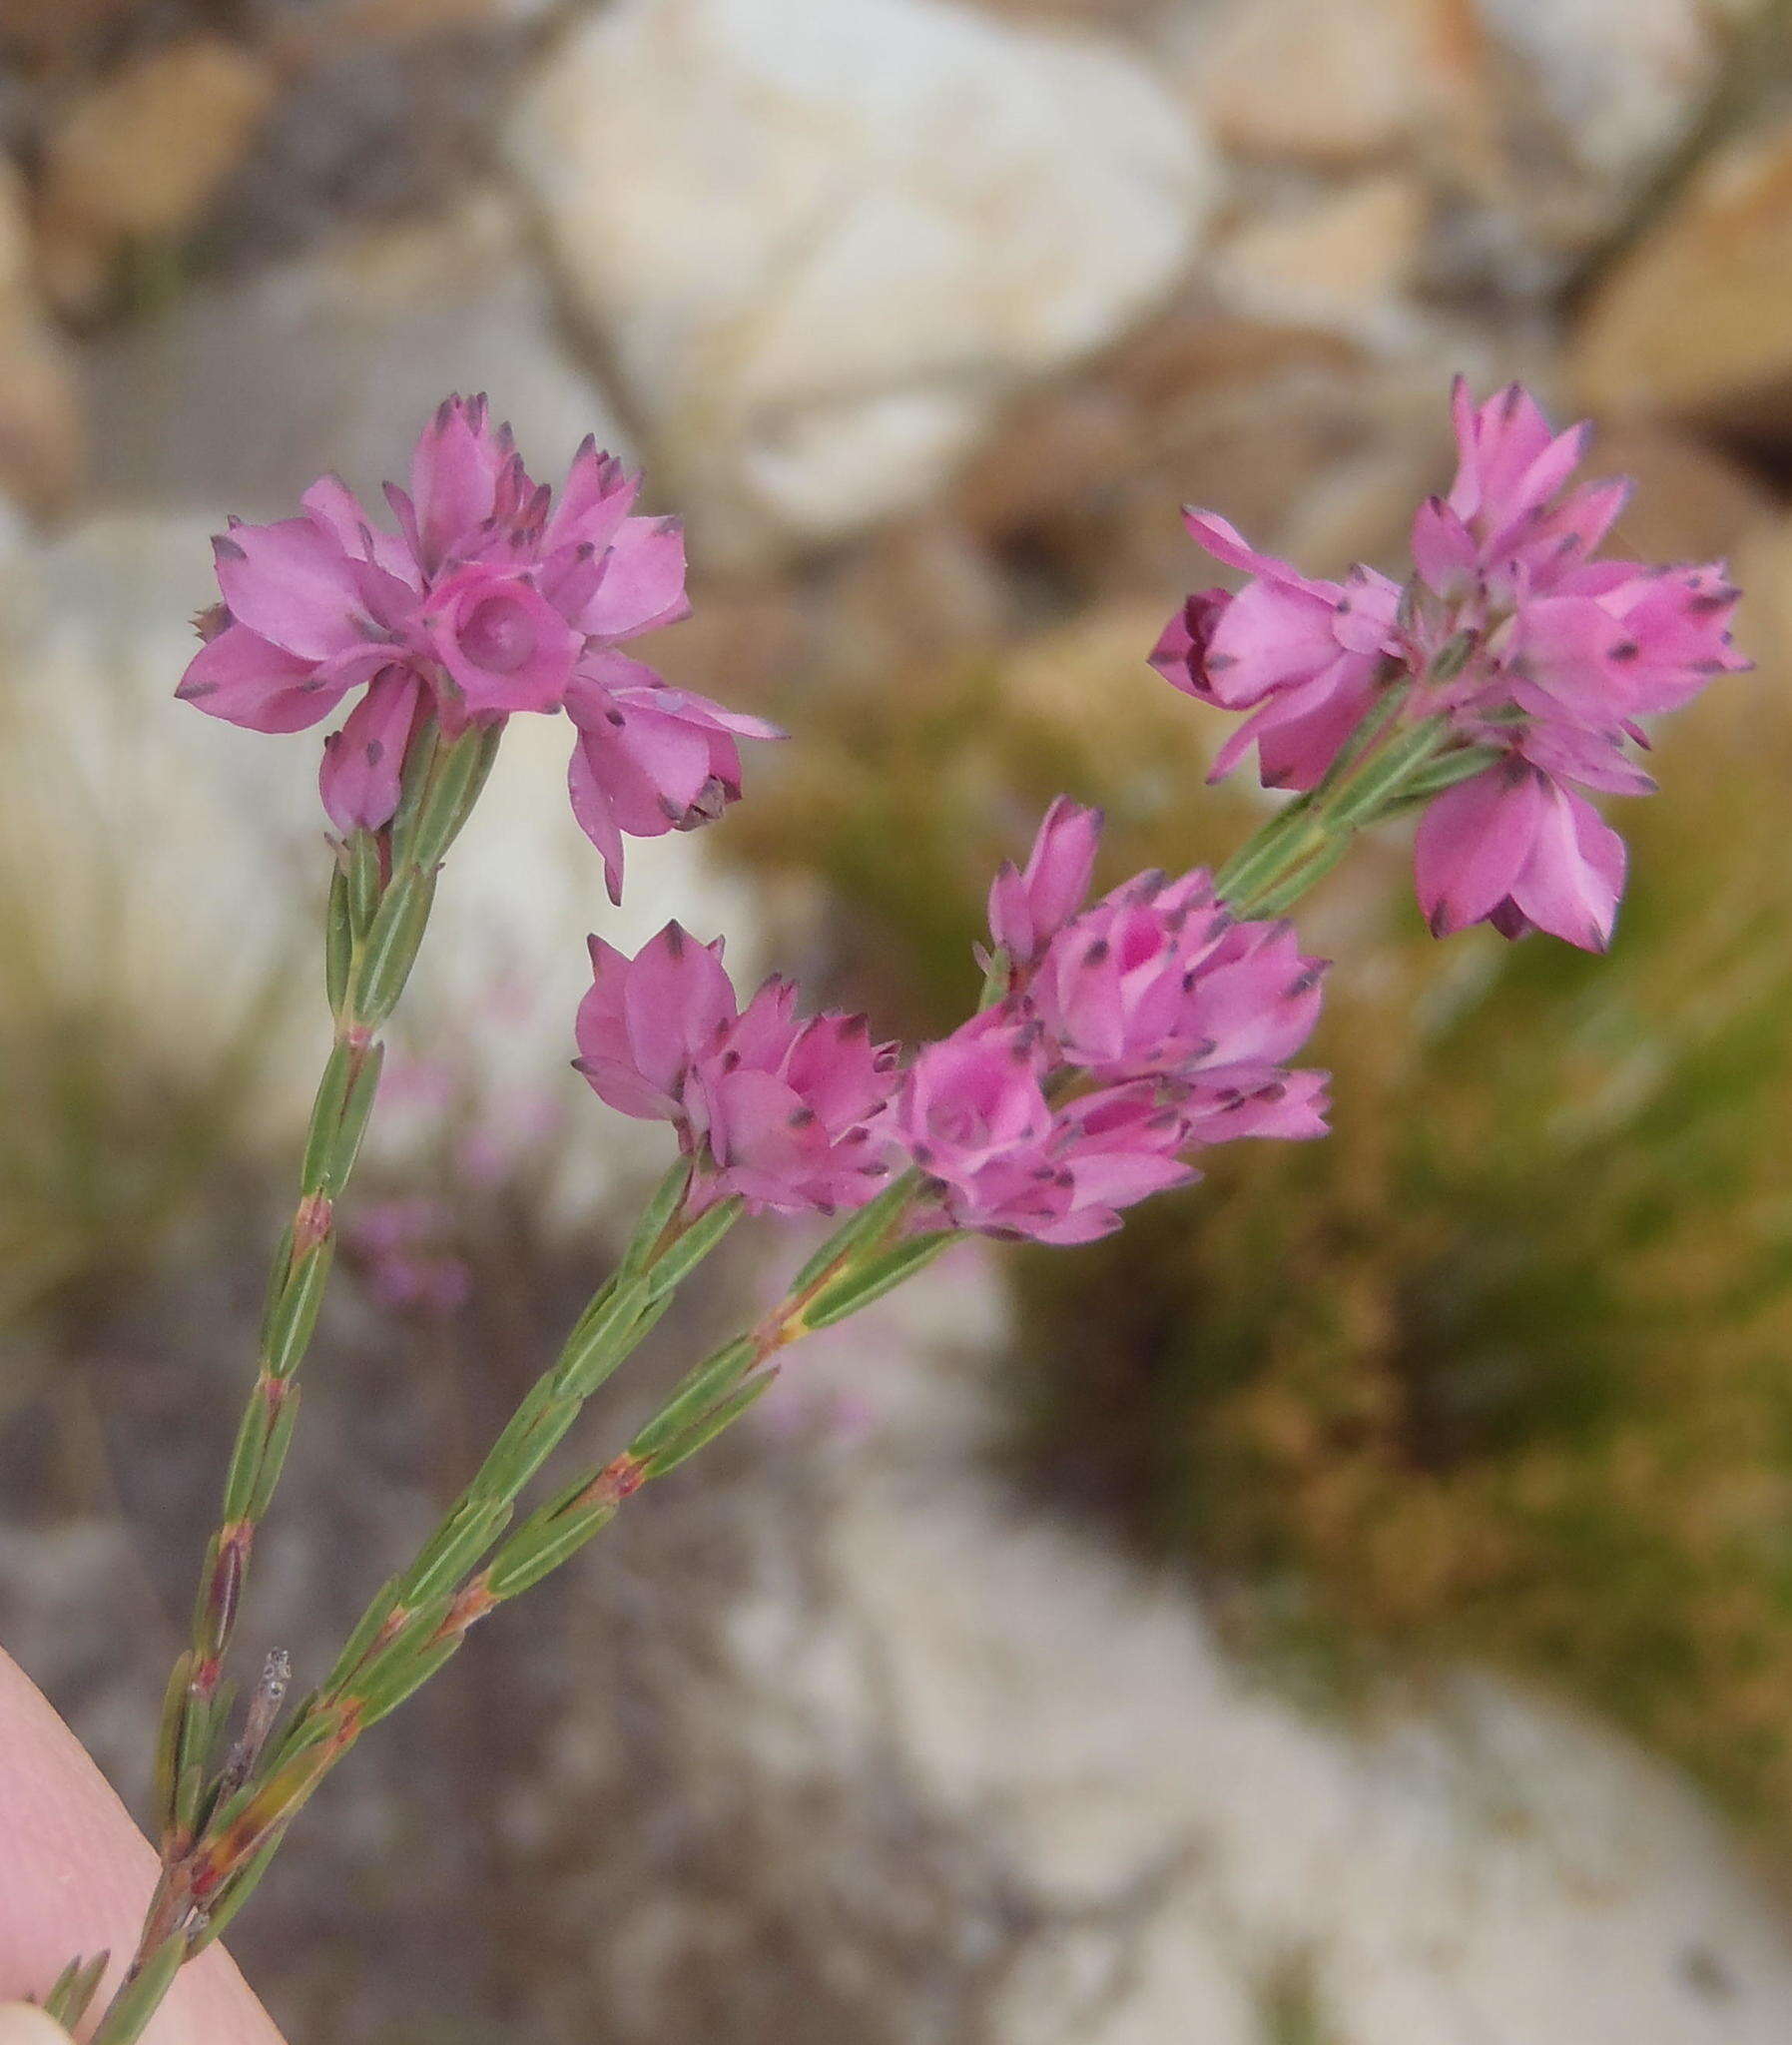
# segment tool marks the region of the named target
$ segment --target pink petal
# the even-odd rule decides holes
[[[676,518],[628,518],[622,524],[604,559],[604,570],[595,593],[571,621],[582,631],[600,639],[621,640],[689,614],[685,593],[686,565],[682,522]]]
[[[290,652],[315,661],[340,650],[359,637],[353,614],[359,609],[359,592],[352,566],[331,537],[307,516],[260,526],[239,525],[215,541],[218,579],[233,618]]]
[[[609,900],[619,905],[622,899],[624,860],[623,838],[604,785],[592,766],[591,749],[600,743],[581,729],[577,731],[568,772],[569,793],[575,820],[603,859]]]
[[[1494,766],[1443,793],[1430,805],[1419,826],[1414,847],[1418,898],[1434,935],[1444,937],[1487,918],[1511,891],[1529,855],[1541,817],[1545,785],[1535,771],[1519,761]]]
[[[293,732],[316,723],[333,709],[348,686],[319,677],[316,662],[289,653],[237,622],[199,648],[175,694],[209,714],[246,728],[269,733]]]
[[[318,784],[325,809],[338,830],[377,829],[390,821],[398,805],[403,761],[424,701],[421,681],[410,670],[391,668],[374,680],[339,732],[326,739]]]
[[[1513,902],[1530,923],[1586,951],[1607,950],[1625,877],[1626,855],[1622,841],[1583,797],[1549,783],[1529,856],[1511,892]]]

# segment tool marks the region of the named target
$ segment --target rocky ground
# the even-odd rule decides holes
[[[1111,635],[1167,609],[1189,570],[1174,505],[1201,497],[1322,569],[1386,551],[1444,459],[1443,381],[1523,373],[1599,415],[1612,462],[1644,476],[1638,548],[1746,558],[1763,662],[1792,657],[1786,462],[1792,446],[1792,133],[1779,9],[1704,0],[11,0],[0,23],[0,640],[8,757],[30,764],[0,820],[8,1045],[40,1042],[44,1017],[97,1019],[94,1037],[9,1056],[8,1113],[53,1099],[45,1152],[0,1181],[0,1221],[16,1250],[0,1349],[0,1630],[129,1786],[203,1519],[315,1023],[294,924],[314,867],[308,740],[269,745],[166,709],[221,513],[276,514],[324,465],[373,485],[445,388],[488,386],[531,449],[598,434],[649,464],[651,498],[690,516],[699,618],[664,644],[666,668],[790,721],[916,664],[983,660],[1067,619]],[[1786,2033],[1792,1955],[1778,1898],[1667,1771],[1557,1705],[1458,1670],[1363,1726],[1307,1720],[1227,1662],[1188,1588],[1146,1575],[988,1470],[1001,1290],[972,1256],[815,1365],[709,1483],[665,1487],[537,1618],[482,1636],[401,1738],[369,1745],[241,1929],[243,1958],[300,2041],[902,2040],[1250,2045],[1752,2045]],[[642,1150],[596,1152],[563,1041],[584,925],[608,913],[557,796],[557,738],[520,733],[456,862],[424,994],[471,1025],[405,1045],[417,1102],[451,1091],[463,1158],[499,1154],[445,1226],[477,1282],[467,1314],[382,1317],[368,1273],[348,1273],[255,1628],[314,1660],[545,1342]],[[715,847],[661,840],[631,870],[630,935],[674,912],[827,973],[854,947],[811,883],[722,870]],[[440,1161],[399,1096],[374,1170],[393,1192]],[[239,1080],[233,1110],[195,1119],[222,1072]]]

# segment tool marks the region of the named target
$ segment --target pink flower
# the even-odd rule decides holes
[[[778,728],[756,718],[728,711],[702,697],[668,687],[648,668],[618,653],[601,653],[589,658],[575,677],[566,703],[576,734],[568,781],[575,818],[603,856],[610,898],[620,903],[623,865],[623,834],[650,838],[674,830],[687,831],[717,819],[742,792],[738,737],[769,739],[781,736]]]
[[[898,1113],[903,1146],[921,1170],[961,1189],[970,1189],[984,1170],[1041,1154],[1055,1123],[1041,1083],[1045,1065],[1038,1029],[992,1011],[969,1022],[947,1038],[922,1048],[904,1077]]]
[[[773,978],[742,1009],[722,961],[721,940],[704,947],[672,923],[631,961],[598,938],[590,940],[594,979],[578,1015],[579,1069],[602,1098],[626,1115],[670,1121],[699,1170],[693,1209],[738,1194],[756,1211],[827,1212],[865,1204],[888,1174],[871,1126],[884,1111],[895,1083],[895,1051],[873,1042],[865,1018],[831,1014],[806,1019],[797,1015],[795,987]]]
[[[1583,797],[1560,785],[1541,769],[1515,756],[1438,796],[1421,822],[1415,847],[1418,896],[1434,934],[1441,937],[1486,920],[1509,938],[1536,927],[1588,951],[1607,949],[1626,872],[1624,844]]]
[[[919,1053],[902,1082],[895,1115],[896,1132],[947,1224],[1060,1244],[1089,1240],[1119,1226],[1121,1211],[1152,1193],[1194,1178],[1191,1155],[1207,1144],[1246,1135],[1305,1137],[1324,1133],[1325,1076],[1284,1067],[1318,1020],[1321,967],[1302,956],[1290,925],[1238,921],[1216,904],[1209,875],[1199,870],[1174,881],[1143,874],[1079,914],[1067,893],[1052,903],[1053,935],[1012,974],[1006,999]],[[1019,916],[1011,867],[996,886],[1007,889],[994,927]],[[1055,845],[1070,812],[1060,800],[1034,851]],[[1095,859],[1093,827],[1074,861],[1084,889]]]
[[[612,897],[621,890],[623,832],[646,836],[716,817],[741,791],[736,737],[776,738],[776,728],[665,686],[653,671],[614,652],[618,644],[687,614],[683,537],[678,521],[629,515],[639,482],[587,440],[575,456],[560,498],[527,474],[506,426],[493,424],[483,398],[445,400],[417,440],[409,490],[386,486],[398,532],[380,530],[342,482],[326,476],[303,495],[303,515],[258,527],[235,522],[216,547],[223,607],[206,618],[206,636],[177,693],[210,713],[258,731],[294,731],[321,720],[351,691],[367,691],[324,753],[322,799],[338,829],[379,828],[395,813],[405,747],[428,714],[449,734],[521,713],[571,710],[577,731],[572,779],[575,813],[603,852]]]
[[[1155,1191],[1193,1180],[1194,1170],[1175,1156],[1183,1135],[1183,1118],[1147,1085],[1088,1096],[1060,1114],[1047,1102],[1041,1079],[1048,1066],[1036,1027],[989,1013],[921,1051],[904,1079],[896,1114],[903,1146],[930,1183],[939,1209],[952,1225],[981,1232],[1064,1244],[1094,1239],[1119,1226],[1120,1210]]]
[[[1149,873],[1115,891],[1069,925],[1051,945],[1029,991],[1030,1004],[1062,1058],[1109,1080],[1151,1074],[1184,1077],[1209,1066],[1276,1066],[1304,1042],[1318,1020],[1322,966],[1301,956],[1291,925],[1238,922],[1216,902],[1208,873],[1198,869],[1173,883]]]
[[[1257,745],[1264,785],[1302,789],[1315,785],[1372,700],[1384,656],[1392,652],[1399,588],[1370,569],[1358,569],[1348,584],[1310,580],[1276,558],[1257,553],[1224,518],[1190,509],[1184,519],[1196,540],[1225,565],[1246,571],[1252,577],[1235,597],[1215,589],[1194,595],[1170,624],[1151,657],[1152,665],[1186,693],[1222,708],[1254,711],[1217,756],[1211,778],[1224,778],[1253,743]]]
[[[988,913],[992,941],[1016,967],[1029,965],[1085,900],[1091,882],[1103,815],[1060,797],[1053,802],[1042,822],[1023,871],[1004,861],[989,892]]]
[[[1531,395],[1515,383],[1478,407],[1459,377],[1453,403],[1460,464],[1450,493],[1421,505],[1411,535],[1416,575],[1406,591],[1362,568],[1344,584],[1309,581],[1284,563],[1252,551],[1222,519],[1191,512],[1189,527],[1209,551],[1250,578],[1236,595],[1200,592],[1170,624],[1151,660],[1178,686],[1210,703],[1253,712],[1219,754],[1214,773],[1225,774],[1255,742],[1264,784],[1310,790],[1320,781],[1388,681],[1406,681],[1403,722],[1444,714],[1456,743],[1503,749],[1507,764],[1438,796],[1419,837],[1418,867],[1421,901],[1439,934],[1487,919],[1510,936],[1535,926],[1587,947],[1607,944],[1624,871],[1622,848],[1580,792],[1648,793],[1654,785],[1629,758],[1628,745],[1646,742],[1639,720],[1686,704],[1715,676],[1745,669],[1728,631],[1738,595],[1719,565],[1665,569],[1591,558],[1628,498],[1623,480],[1572,485],[1587,429],[1553,433]]]

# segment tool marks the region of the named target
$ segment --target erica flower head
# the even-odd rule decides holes
[[[1729,638],[1738,593],[1719,564],[1665,568],[1594,557],[1629,495],[1624,480],[1574,481],[1588,430],[1552,431],[1533,397],[1516,383],[1479,404],[1459,378],[1453,406],[1459,465],[1450,491],[1420,506],[1412,531],[1414,573],[1404,588],[1364,567],[1341,583],[1314,580],[1248,546],[1222,518],[1191,510],[1189,529],[1210,553],[1248,578],[1236,594],[1208,590],[1190,598],[1161,638],[1152,663],[1187,694],[1249,715],[1216,758],[1215,775],[1228,773],[1254,743],[1265,785],[1316,790],[1375,711],[1398,711],[1385,735],[1435,719],[1438,755],[1474,750],[1486,773],[1439,792],[1419,832],[1418,879],[1422,907],[1440,936],[1485,919],[1510,937],[1538,927],[1586,949],[1607,944],[1624,878],[1624,848],[1588,803],[1587,792],[1647,793],[1653,785],[1629,757],[1645,718],[1685,705],[1715,677],[1747,667]]]
[[[493,422],[484,398],[445,400],[417,440],[408,488],[385,487],[396,531],[380,527],[341,481],[325,476],[303,495],[301,515],[265,525],[234,524],[215,544],[223,607],[207,616],[206,636],[177,693],[213,715],[261,731],[294,731],[320,721],[351,694],[357,701],[326,748],[321,779],[324,806],[339,829],[379,828],[394,815],[408,738],[430,716],[449,734],[523,713],[569,712],[577,731],[571,778],[574,813],[603,854],[612,897],[621,891],[623,833],[645,837],[710,820],[741,792],[737,737],[778,737],[773,727],[665,686],[653,671],[616,650],[623,642],[686,615],[684,539],[678,521],[631,515],[639,481],[588,439],[576,454],[559,495],[529,476],[507,426]]]
[[[755,1210],[829,1212],[865,1204],[889,1174],[872,1127],[886,1109],[896,1078],[894,1048],[874,1042],[864,1017],[831,1014],[802,1018],[792,984],[773,978],[742,1008],[723,962],[722,942],[700,945],[674,922],[631,960],[597,937],[590,941],[594,980],[577,1017],[578,1068],[603,1099],[626,1115],[670,1121],[697,1166],[697,1205],[738,1194]]]
[[[946,1220],[955,1226],[1058,1243],[1088,1240],[1117,1228],[1123,1208],[1196,1175],[1191,1159],[1206,1144],[1244,1135],[1303,1137],[1324,1133],[1325,1075],[1286,1067],[1318,1021],[1322,968],[1302,955],[1290,925],[1237,920],[1216,901],[1210,876],[1198,869],[1177,879],[1142,874],[1087,908],[1058,896],[1044,942],[1023,946],[1002,1000],[914,1058],[896,1101],[896,1133]],[[1060,802],[1049,813],[1025,873],[1043,873],[1062,845],[1072,807]],[[1075,865],[1086,890],[1098,821],[1090,820]],[[991,909],[996,936],[1020,928],[1010,899]],[[1023,879],[1008,867],[996,884],[1011,899]]]

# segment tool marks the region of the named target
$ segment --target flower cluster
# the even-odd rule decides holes
[[[827,1014],[803,1020],[796,1013],[797,989],[779,978],[768,979],[743,1010],[723,961],[723,942],[701,945],[674,922],[630,959],[597,937],[589,939],[594,980],[577,1017],[578,1068],[602,1099],[628,1116],[669,1121],[698,1168],[692,1209],[737,1194],[754,1210],[828,1213],[861,1205],[874,1196],[890,1170],[873,1136],[896,1080],[895,1048],[873,1043],[865,1017]]]
[[[1024,872],[1004,867],[990,893],[990,923],[1007,989],[1000,1002],[918,1055],[903,1080],[896,1111],[896,1134],[946,1220],[955,1226],[1058,1243],[1089,1241],[1118,1227],[1122,1208],[1196,1176],[1189,1156],[1206,1145],[1245,1135],[1307,1137],[1324,1133],[1325,1074],[1285,1068],[1318,1020],[1322,967],[1301,955],[1291,926],[1238,921],[1217,902],[1208,874],[1197,870],[1175,881],[1147,872],[1083,909],[1100,829],[1099,816],[1060,799],[1046,816]]]
[[[340,731],[327,740],[320,784],[325,807],[339,830],[377,829],[395,814],[408,742],[429,714],[450,734],[522,712],[567,712],[576,733],[569,783],[576,818],[603,856],[611,898],[620,899],[624,833],[644,838],[714,820],[740,793],[739,737],[777,738],[776,728],[665,684],[653,670],[617,650],[624,641],[686,615],[684,540],[678,520],[630,516],[639,481],[586,439],[558,496],[528,475],[507,426],[493,424],[484,398],[445,400],[416,442],[409,489],[385,488],[398,531],[379,530],[344,483],[326,476],[303,494],[303,515],[258,526],[237,522],[215,543],[222,604],[202,618],[203,644],[177,692],[209,713],[259,731],[289,732],[319,722],[351,691],[362,691]]]
[[[1412,539],[1416,578],[1406,587],[1361,566],[1342,582],[1313,579],[1250,547],[1226,521],[1206,512],[1187,512],[1190,531],[1213,557],[1250,577],[1236,595],[1217,588],[1193,594],[1163,634],[1151,661],[1173,684],[1205,702],[1251,713],[1215,761],[1220,777],[1255,743],[1265,786],[1315,788],[1386,686],[1410,682],[1409,719],[1446,715],[1456,741],[1498,749],[1494,763],[1436,797],[1419,827],[1416,863],[1420,903],[1438,936],[1487,920],[1509,937],[1535,926],[1588,950],[1607,946],[1626,870],[1624,848],[1583,792],[1646,793],[1654,786],[1627,756],[1626,741],[1645,743],[1639,720],[1687,704],[1714,676],[1746,668],[1728,633],[1738,594],[1719,565],[1664,568],[1593,557],[1628,497],[1623,481],[1569,485],[1587,440],[1584,427],[1554,435],[1533,399],[1515,383],[1478,407],[1459,378],[1453,405],[1460,466],[1449,497],[1433,497],[1417,513]]]

